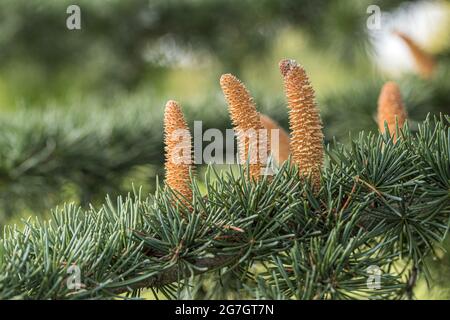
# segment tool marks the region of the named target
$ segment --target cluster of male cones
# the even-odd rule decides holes
[[[270,145],[278,146],[276,152],[272,151],[276,162],[280,165],[291,156],[291,164],[297,165],[299,174],[303,178],[308,179],[316,192],[320,189],[320,180],[324,157],[324,152],[322,124],[315,100],[315,94],[304,68],[294,61],[288,59],[280,61],[279,65],[284,84],[289,112],[290,137],[276,122],[266,115],[259,114],[253,99],[249,92],[241,81],[231,74],[221,75],[220,84],[228,104],[230,116],[238,139],[239,156],[242,163],[248,164],[249,179],[258,180],[265,164],[260,152],[254,152],[260,149],[261,145],[265,146],[265,152],[270,153]],[[166,185],[181,195],[181,201],[190,206],[192,195],[190,173],[193,169],[191,138],[188,126],[178,103],[172,100],[167,102],[164,117]],[[395,141],[397,128],[402,127],[407,117],[398,86],[393,82],[387,82],[383,87],[380,94],[378,104],[378,124],[381,132],[385,132],[385,123]],[[247,139],[241,136],[243,132],[256,131],[266,129],[269,133],[265,139],[259,135],[254,139]],[[278,129],[278,140],[273,145],[270,133],[272,129]],[[249,155],[255,157],[256,161],[248,162]]]

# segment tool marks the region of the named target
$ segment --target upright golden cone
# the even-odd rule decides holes
[[[241,162],[244,163],[249,159],[249,172],[251,177],[257,180],[260,176],[266,159],[261,158],[266,157],[269,152],[267,141],[261,133],[263,128],[254,102],[250,94],[242,82],[234,76],[230,74],[224,74],[220,79],[220,83],[221,87],[229,106],[229,110],[238,140],[239,151]],[[266,154],[261,153],[259,147],[266,148]]]
[[[434,72],[436,64],[432,56],[427,53],[421,48],[417,45],[415,41],[405,34],[396,30],[394,33],[403,40],[408,47],[414,58],[419,74],[424,78],[430,78]]]
[[[404,124],[407,119],[407,113],[403,104],[399,87],[395,82],[389,81],[384,84],[381,90],[378,101],[377,120],[379,129],[383,134],[385,131],[385,120],[386,122],[390,133],[396,141],[396,120],[397,120],[399,128],[403,127]]]
[[[165,144],[165,165],[166,175],[165,180],[167,185],[174,190],[179,192],[185,199],[181,201],[189,207],[192,200],[192,191],[190,185],[190,171],[193,167],[192,153],[191,136],[190,132],[181,110],[177,102],[170,100],[165,107],[164,122]]]
[[[300,174],[304,176],[310,176],[312,185],[316,191],[320,188],[320,171],[322,167],[324,159],[322,124],[316,105],[315,98],[315,94],[304,69],[293,60],[282,60],[279,64],[280,70],[283,76],[285,89],[289,109],[289,118],[291,133],[291,144],[292,162],[298,165]]]
[[[290,139],[288,133],[284,129],[279,126],[280,125],[268,116],[260,113],[260,120],[262,125],[268,132],[268,142],[271,147],[271,150],[277,163],[280,165],[287,160],[290,154]],[[273,144],[272,137],[272,130],[278,130],[278,141],[275,141],[275,144]]]

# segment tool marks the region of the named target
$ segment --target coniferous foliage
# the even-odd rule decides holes
[[[123,181],[134,168],[144,165],[152,165],[152,172],[147,179],[163,172],[162,165],[164,161],[163,128],[163,108],[153,108],[156,102],[138,97],[127,102],[119,101],[112,107],[106,108],[87,103],[88,111],[81,112],[78,105],[66,109],[23,110],[14,114],[3,114],[0,120],[2,131],[0,142],[0,224],[15,213],[25,209],[38,214],[64,200],[61,196],[66,185],[71,185],[81,204],[87,204],[95,199],[101,201],[105,193],[124,193]],[[350,83],[346,91],[317,98],[324,126],[325,141],[332,141],[333,137],[343,142],[349,142],[349,132],[355,138],[361,130],[377,132],[376,110],[378,97],[384,83],[379,79],[359,83]],[[408,113],[410,129],[416,132],[418,120],[426,118],[427,112],[438,116],[440,112],[448,114],[450,104],[449,95],[449,69],[444,67],[437,70],[431,79],[425,80],[415,77],[406,77],[397,81]],[[190,120],[203,119],[203,129],[216,128],[223,131],[232,125],[222,101],[215,97],[207,100],[206,105],[185,105],[186,118],[192,128]],[[278,122],[282,128],[289,128],[288,113],[278,111],[285,110],[285,98],[281,96],[272,100],[271,105],[261,105],[259,110]]]
[[[128,101],[119,100],[115,105],[106,107],[87,102],[88,112],[81,112],[78,105],[64,109],[48,108],[41,110],[22,110],[12,114],[3,114],[0,120],[1,129],[0,144],[0,226],[15,214],[23,210],[39,214],[68,199],[66,190],[70,187],[69,197],[85,206],[92,202],[101,202],[105,194],[127,194],[131,185],[124,182],[135,169],[145,168],[142,179],[153,180],[157,174],[162,174],[164,161],[163,108],[151,108],[156,102],[138,96]],[[186,118],[197,119],[205,115],[204,128],[216,128],[224,130],[229,126],[226,111],[219,113],[216,107],[209,112],[199,111],[187,105]],[[154,186],[147,183],[152,191]]]
[[[317,194],[299,175],[296,166],[286,162],[272,179],[248,180],[243,173],[228,172],[216,173],[211,166],[206,175],[206,199],[194,180],[192,184],[193,196],[192,209],[181,204],[173,205],[174,193],[160,189],[146,198],[136,195],[114,201],[108,199],[102,207],[85,210],[71,204],[55,210],[50,221],[29,220],[23,230],[13,227],[5,227],[0,246],[0,298],[57,298],[62,299],[95,298],[137,296],[145,287],[173,298],[189,296],[190,286],[188,280],[201,274],[211,274],[225,269],[232,273],[237,268],[246,275],[247,280],[241,290],[249,296],[269,298],[303,298],[307,299],[346,298],[386,298],[411,296],[414,284],[408,275],[426,276],[425,257],[433,253],[447,231],[450,208],[449,190],[450,182],[448,116],[437,119],[428,119],[412,134],[406,126],[401,129],[402,139],[394,141],[390,135],[361,134],[348,148],[337,143],[327,148],[326,165],[321,177],[322,186]],[[67,270],[73,264],[81,269],[82,288],[76,292],[66,286]],[[382,270],[380,290],[367,286],[367,268],[374,265]],[[255,263],[263,263],[263,270],[255,274],[251,270]]]
[[[443,2],[291,0],[193,1],[139,0],[98,2],[81,0],[82,30],[70,31],[64,25],[69,2],[14,0],[0,2],[0,109],[0,243],[0,299],[59,299],[155,297],[207,299],[253,298],[261,299],[373,299],[414,298],[416,282],[424,280],[438,288],[447,284],[449,258],[439,248],[449,228],[450,201],[449,126],[450,97],[449,48],[442,36],[432,31],[427,41],[414,36],[414,28],[405,18],[428,4],[443,13],[449,7]],[[193,120],[202,120],[202,129],[280,129],[279,146],[272,150],[274,176],[264,176],[263,162],[226,170],[200,165],[195,176],[191,156],[187,163],[171,163],[176,148],[172,133],[180,129],[196,134]],[[273,85],[281,85],[275,67],[267,69],[264,64],[282,53],[299,57],[311,73],[311,84],[302,67],[287,59],[280,65],[287,97],[272,91],[272,85],[250,88],[256,100],[233,75],[224,86],[232,119],[217,88],[205,85],[209,76],[225,72],[239,74],[245,81],[266,74]],[[383,59],[377,60],[380,70],[375,71],[375,51],[388,22],[400,23],[389,36],[410,51],[416,74],[391,75],[396,83],[386,82]],[[369,29],[369,6],[377,5],[383,14],[381,33]],[[173,100],[163,109],[168,89],[184,98],[182,111]],[[237,144],[244,163],[251,147]],[[14,226],[21,216],[36,215]],[[164,187],[157,181],[165,173]],[[80,275],[74,286],[74,271]],[[98,100],[77,100],[81,96]],[[38,109],[49,102],[51,108]],[[266,142],[257,141],[256,149]],[[445,275],[435,273],[447,269]]]
[[[162,122],[151,124],[153,117],[160,117],[161,112],[124,105],[119,107],[107,108],[91,107],[89,113],[80,112],[78,108],[36,110],[24,110],[13,115],[3,115],[1,121],[2,133],[0,137],[0,203],[1,209],[0,224],[4,223],[5,219],[22,210],[30,210],[38,213],[62,201],[65,187],[71,186],[76,197],[84,206],[100,197],[103,199],[105,193],[119,192],[124,179],[135,166],[157,164],[162,163]],[[123,112],[124,106],[128,112]],[[155,138],[155,144],[151,143]]]

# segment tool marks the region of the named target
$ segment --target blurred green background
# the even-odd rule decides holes
[[[350,132],[378,130],[374,118],[379,90],[385,81],[393,79],[400,84],[413,131],[417,121],[422,121],[428,113],[450,113],[450,3],[443,1],[314,0],[257,0],[190,0],[107,0],[103,1],[1,0],[0,5],[0,225],[15,223],[30,215],[46,215],[51,208],[66,201],[74,201],[83,205],[101,203],[107,193],[113,196],[130,192],[134,185],[148,192],[154,191],[157,175],[163,175],[162,114],[165,101],[175,99],[181,103],[190,124],[195,120],[203,120],[203,128],[231,128],[226,106],[218,82],[221,74],[231,72],[244,81],[256,100],[259,110],[271,116],[287,128],[287,117],[278,62],[281,58],[293,58],[305,66],[317,95],[327,141],[334,137],[348,142]],[[443,248],[435,261],[430,261],[433,273],[432,289],[428,289],[424,281],[419,283],[418,298],[450,298],[450,257]],[[417,62],[404,42],[393,33],[395,29],[407,34],[437,62],[432,78],[423,78],[417,71]],[[77,4],[81,10],[81,31],[66,28],[67,6]],[[368,21],[375,13],[367,8],[375,4],[381,11],[379,27],[373,29]]]

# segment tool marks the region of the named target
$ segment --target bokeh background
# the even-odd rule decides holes
[[[154,190],[157,176],[163,175],[162,114],[166,99],[175,99],[181,103],[190,124],[195,120],[203,120],[203,128],[230,128],[226,105],[219,86],[220,74],[230,72],[242,79],[252,93],[260,110],[278,121],[287,129],[287,115],[278,63],[281,58],[292,58],[304,65],[316,90],[327,142],[335,137],[344,142],[360,131],[377,131],[374,118],[379,90],[386,80],[399,82],[409,115],[412,130],[429,114],[450,113],[450,3],[445,1],[306,0],[190,0],[106,0],[102,1],[2,0],[0,4],[0,225],[16,223],[31,215],[46,216],[54,206],[70,201],[84,205],[101,203],[107,193],[112,197],[141,188],[144,193]],[[433,278],[430,290],[424,280],[418,284],[417,297],[423,299],[450,298],[450,256],[444,249],[450,247],[450,239],[430,264]],[[393,31],[398,31],[409,37],[434,63],[432,75],[424,75],[413,49]],[[67,6],[77,4],[81,10],[81,31],[66,28]],[[373,4],[381,9],[380,26],[373,26]]]

